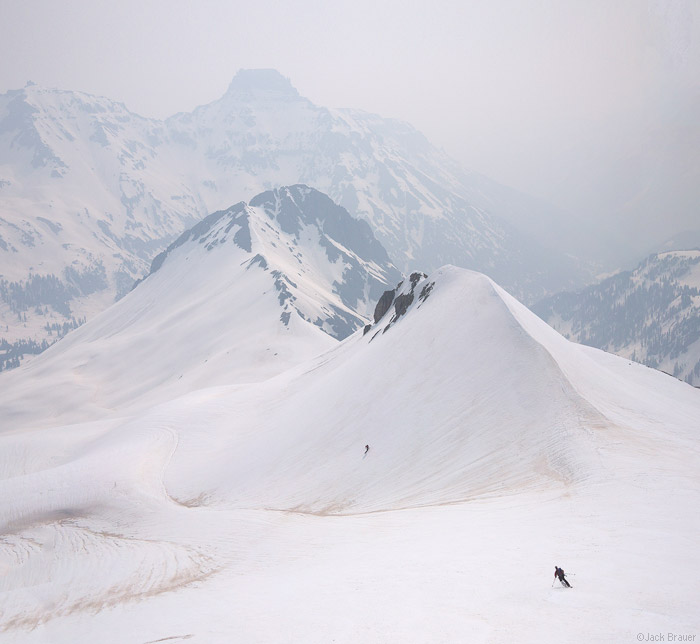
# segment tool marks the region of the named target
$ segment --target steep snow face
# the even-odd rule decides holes
[[[700,521],[694,509],[700,501],[697,424],[700,402],[697,390],[653,370],[568,342],[483,275],[446,266],[426,276],[415,272],[384,297],[369,326],[322,354],[262,382],[199,389],[150,409],[124,406],[108,416],[85,406],[81,425],[49,427],[54,403],[36,391],[28,415],[0,436],[0,494],[2,618],[8,641],[154,641],[177,637],[203,642],[250,641],[435,641],[435,632],[452,641],[511,642],[516,631],[520,642],[621,640],[629,632],[697,629],[697,592],[677,582],[676,570],[700,571],[696,542]],[[184,282],[251,256],[249,252],[227,241],[206,252],[199,243],[183,243],[132,293],[98,319],[111,326],[86,325],[59,344],[79,341],[84,351],[108,341],[116,320],[130,333],[111,375],[121,387],[153,364],[164,374],[184,358],[174,345],[164,352],[156,343],[167,324],[143,326],[142,318],[159,321],[147,308]],[[553,564],[577,573],[572,591],[550,588]],[[84,396],[75,385],[55,391],[67,405],[84,406]],[[19,381],[58,345],[27,366],[4,375],[5,382]],[[129,343],[142,347],[137,370],[127,370]],[[208,262],[195,277],[186,254],[202,253]],[[605,577],[624,578],[633,593],[601,582]],[[564,618],[574,635],[569,639],[551,625]],[[174,326],[190,314],[183,306],[167,321]],[[329,337],[297,316],[291,318],[321,337]],[[140,302],[144,314],[134,318],[129,301]],[[16,392],[3,385],[0,396],[5,404]],[[254,273],[263,284],[270,276],[261,269]],[[72,376],[56,370],[53,381]],[[237,221],[246,206],[231,213]]]
[[[310,316],[297,307],[297,311],[304,317],[319,325],[338,339],[343,339],[356,330],[369,313],[380,293],[401,275],[390,261],[386,251],[377,240],[366,222],[352,218],[345,209],[335,204],[325,195],[302,184],[263,193],[250,201],[250,206],[261,213],[257,220],[257,237],[262,245],[263,256],[282,273],[293,288],[303,292],[306,300],[317,299],[321,293],[333,311]],[[287,251],[284,258],[280,257],[279,246]],[[272,220],[275,224],[272,228],[267,220]]]
[[[265,385],[273,406],[249,405],[246,391],[235,392],[224,404],[240,411],[240,429],[207,447],[209,418],[198,408],[193,413],[184,400],[175,415],[186,415],[188,431],[181,434],[182,458],[176,453],[165,483],[176,498],[191,498],[204,491],[210,502],[249,508],[262,507],[326,514],[346,514],[453,502],[550,486],[556,487],[598,478],[602,470],[589,431],[604,426],[604,417],[578,394],[547,351],[518,325],[491,281],[481,275],[446,267],[429,278],[417,273],[399,287],[387,313],[365,333],[354,335],[335,352]],[[365,443],[370,445],[372,458],[360,467],[357,460]],[[319,461],[309,470],[306,454],[314,454]]]
[[[88,95],[31,86],[0,96],[0,280],[5,280],[9,296],[0,298],[0,326],[7,341],[55,339],[56,329],[97,313],[144,275],[151,259],[179,234],[210,213],[264,191],[301,182],[321,190],[354,215],[366,220],[400,269],[433,268],[448,262],[487,272],[516,293],[532,297],[573,285],[574,270],[555,248],[545,253],[537,240],[523,238],[507,220],[523,220],[539,208],[531,203],[523,210],[511,192],[477,175],[468,174],[409,125],[353,110],[331,110],[316,106],[299,95],[288,81],[272,70],[248,70],[237,74],[223,98],[164,121],[140,118],[118,103]]]
[[[297,185],[263,193],[251,199],[248,206],[241,203],[225,211],[215,213],[184,234],[154,260],[151,273],[159,269],[173,251],[190,242],[196,242],[208,250],[231,243],[253,255],[249,263],[269,272],[279,293],[282,320],[286,325],[293,312],[315,324],[337,339],[344,339],[362,324],[380,293],[400,275],[366,223],[352,218],[345,209],[336,205],[325,195],[306,186]]]
[[[532,309],[567,338],[611,352],[661,370],[696,386],[700,384],[700,250],[672,251],[650,256],[633,271],[619,273],[597,284],[575,293],[561,293],[538,302]]]

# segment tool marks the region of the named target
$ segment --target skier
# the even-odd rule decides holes
[[[366,445],[365,446],[365,451],[363,456],[366,456],[369,450],[370,449],[368,444]]]
[[[559,579],[562,585],[567,588],[572,588],[571,584],[566,579],[564,570],[560,568],[555,565],[555,570],[554,577]]]

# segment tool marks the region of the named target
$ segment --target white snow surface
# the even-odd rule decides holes
[[[426,277],[418,287],[434,284],[427,298],[415,298],[405,314],[389,325],[390,312],[369,329],[302,361],[304,352],[324,333],[302,320],[279,341],[300,361],[268,375],[253,362],[249,379],[232,358],[228,383],[224,359],[217,368],[218,386],[201,387],[190,350],[157,348],[166,321],[126,320],[122,301],[26,366],[0,378],[0,524],[0,627],[5,642],[560,642],[631,642],[657,633],[700,636],[700,594],[694,581],[700,571],[699,391],[659,372],[565,340],[484,275],[447,266]],[[121,338],[111,370],[95,385],[91,400],[64,357],[83,351],[88,365],[112,339]],[[146,397],[140,392],[149,373],[184,374],[182,390],[155,388]],[[43,368],[57,389],[40,388],[22,413],[7,414],[23,391],[27,396]],[[233,322],[243,342],[275,337],[256,308],[259,333],[247,322]],[[551,583],[555,563],[571,574],[572,591]],[[159,290],[155,272],[127,298],[143,293]],[[105,405],[98,399],[107,381],[116,392]],[[245,281],[256,295],[262,273]]]

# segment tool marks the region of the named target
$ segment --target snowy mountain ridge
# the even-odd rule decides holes
[[[356,220],[320,192],[299,184],[267,192],[207,217],[182,235],[154,260],[150,274],[121,300],[25,366],[30,379],[4,377],[9,398],[15,401],[3,410],[6,427],[25,419],[35,397],[51,399],[51,423],[61,418],[66,422],[103,415],[127,404],[141,408],[205,386],[263,381],[333,346],[366,323],[380,294],[401,277],[365,221]],[[72,396],[74,403],[65,407],[63,402]]]
[[[352,218],[345,209],[335,204],[325,195],[307,186],[297,185],[265,192],[251,199],[248,205],[241,203],[211,215],[182,235],[152,262],[150,275],[160,269],[174,251],[190,242],[196,242],[209,250],[229,242],[254,255],[247,264],[249,268],[256,264],[274,278],[280,304],[283,309],[280,318],[287,324],[292,311],[315,324],[337,339],[342,340],[362,325],[382,289],[399,278],[400,273],[391,263],[385,250],[376,239],[366,222]]]
[[[696,386],[700,385],[700,250],[670,251],[650,256],[633,271],[622,272],[575,293],[562,293],[546,298],[532,307],[538,315],[566,337],[574,341],[596,347],[659,369]]]
[[[367,221],[400,270],[431,269],[448,262],[486,271],[515,292],[536,296],[575,284],[580,274],[570,259],[562,259],[552,243],[545,252],[538,240],[527,239],[512,225],[538,209],[537,203],[514,199],[512,192],[480,176],[467,173],[407,124],[358,111],[320,108],[299,95],[289,82],[272,70],[244,70],[238,73],[221,99],[161,121],[139,117],[117,102],[84,94],[30,86],[0,95],[0,277],[14,296],[0,300],[0,324],[7,342],[53,340],[47,329],[96,315],[146,273],[152,259],[180,234],[211,213],[266,190],[302,183],[323,191],[352,214]],[[551,270],[553,264],[569,267]]]

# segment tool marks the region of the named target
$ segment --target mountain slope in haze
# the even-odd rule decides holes
[[[3,289],[0,304],[2,337],[16,353],[22,343],[52,342],[86,318],[92,317],[130,289],[135,279],[143,275],[156,252],[207,213],[205,205],[194,196],[157,150],[167,135],[161,122],[131,114],[123,104],[77,92],[50,90],[29,84],[23,89],[0,95],[0,283]]]
[[[436,631],[452,641],[510,642],[516,630],[524,642],[622,639],[631,627],[690,631],[697,626],[697,593],[668,572],[682,565],[691,576],[700,569],[696,543],[700,520],[692,510],[700,499],[697,423],[700,401],[696,389],[642,366],[565,340],[485,276],[446,266],[428,275],[416,273],[388,292],[366,332],[360,331],[326,352],[262,382],[199,389],[151,408],[122,408],[72,426],[45,425],[53,410],[37,395],[26,420],[0,435],[0,494],[9,501],[0,508],[3,613],[0,619],[9,641],[154,641],[176,636],[204,642],[249,641],[434,641]],[[576,574],[573,592],[551,588],[551,565],[571,563]],[[184,243],[149,277],[106,315],[164,276],[188,245]],[[152,330],[130,342],[150,341],[151,358],[167,373],[172,367],[156,349]],[[208,252],[195,241],[188,252],[221,259],[236,249],[220,244]],[[623,593],[599,581],[606,576],[622,577],[636,591]],[[575,636],[568,639],[551,625],[564,618]],[[118,386],[125,386],[134,373],[113,373]],[[25,377],[23,368],[3,375],[7,382]],[[63,391],[67,403],[81,404],[74,391]],[[152,299],[165,301],[166,290],[153,287]],[[318,335],[321,330],[294,316]]]
[[[671,251],[650,256],[633,271],[619,273],[581,291],[554,295],[541,301],[532,307],[533,311],[566,337],[580,343],[596,347],[659,369],[696,386],[700,385],[700,250],[687,251]]]
[[[0,302],[0,326],[8,343],[48,341],[103,309],[146,272],[152,258],[180,234],[207,215],[268,189],[302,183],[323,191],[352,214],[366,220],[399,268],[429,270],[448,262],[484,271],[527,300],[581,283],[576,261],[561,255],[557,244],[525,236],[538,203],[514,198],[512,191],[464,170],[409,125],[356,110],[330,110],[303,99],[287,80],[273,70],[243,70],[236,75],[224,96],[195,110],[160,121],[136,116],[119,103],[75,92],[50,90],[31,85],[0,96],[0,277],[10,295]],[[513,222],[528,220],[520,229]]]
[[[532,220],[519,227],[513,224],[546,207],[532,199],[518,200],[513,191],[475,173],[468,173],[409,124],[357,110],[320,108],[301,96],[289,81],[273,70],[241,70],[234,78],[224,96],[187,114],[178,114],[166,120],[175,141],[188,143],[193,153],[203,156],[210,176],[234,175],[236,180],[216,181],[216,191],[239,191],[235,184],[242,181],[250,191],[262,181],[272,185],[299,182],[314,186],[359,217],[367,220],[397,265],[404,271],[420,267],[429,270],[450,262],[489,273],[517,293],[532,296],[538,292],[555,290],[564,283],[581,278],[574,261],[565,257],[555,243],[544,244],[526,235]],[[550,270],[553,263],[559,265],[559,273]]]
[[[11,404],[1,409],[6,426],[16,425],[31,412],[32,400],[43,397],[52,404],[51,421],[75,422],[135,405],[142,407],[203,386],[261,381],[334,345],[366,322],[378,296],[400,276],[366,223],[355,219],[326,196],[305,186],[291,186],[268,192],[210,216],[185,233],[154,260],[151,272],[131,293],[20,370],[15,380],[10,372],[2,378]]]

